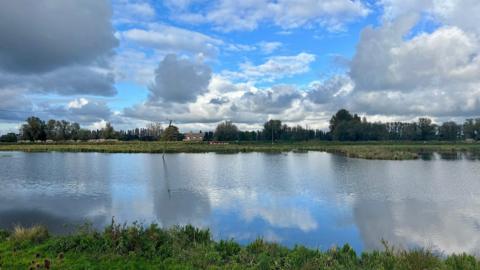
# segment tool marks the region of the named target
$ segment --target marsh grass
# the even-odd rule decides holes
[[[5,269],[58,269],[404,269],[408,270],[425,269],[480,269],[480,262],[474,257],[466,254],[441,256],[425,249],[407,250],[395,249],[386,243],[385,250],[366,252],[359,255],[348,245],[332,248],[324,251],[300,246],[289,248],[259,239],[243,247],[232,239],[228,240],[213,241],[210,231],[188,226],[163,229],[154,224],[146,226],[138,223],[129,225],[113,223],[100,232],[86,226],[74,234],[63,236],[50,236],[40,227],[13,230],[10,237],[0,238],[0,268]],[[28,244],[19,246],[14,244],[20,239]],[[42,241],[38,240],[41,235]]]
[[[466,153],[472,153],[471,158],[476,158],[480,157],[480,143],[446,142],[435,141],[423,142],[399,142],[395,141],[369,142],[337,142],[319,141],[297,142],[277,142],[272,145],[268,143],[260,142],[243,142],[226,144],[210,145],[206,143],[164,142],[134,142],[127,142],[89,143],[88,142],[70,143],[40,144],[0,144],[0,151],[14,151],[37,152],[55,151],[62,152],[92,152],[115,153],[164,153],[203,153],[207,152],[224,153],[255,152],[277,153],[293,151],[291,152],[301,153],[309,151],[324,151],[354,158],[393,160],[398,160],[417,159],[424,155],[431,154],[435,152],[441,154]]]
[[[10,240],[16,243],[23,243],[27,242],[32,243],[40,243],[44,241],[49,238],[49,233],[46,227],[41,225],[36,225],[28,228],[18,225],[16,226],[15,226],[10,236],[9,237]]]

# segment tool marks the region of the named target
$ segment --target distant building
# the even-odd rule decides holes
[[[186,133],[185,132],[183,141],[192,142],[196,142],[203,141],[204,137],[204,134],[201,132],[197,133],[189,132],[191,133]]]

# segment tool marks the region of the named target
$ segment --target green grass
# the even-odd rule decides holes
[[[374,159],[395,160],[416,159],[425,154],[436,152],[442,154],[452,154],[460,152],[468,152],[473,153],[478,156],[480,152],[480,143],[446,142],[440,142],[436,141],[430,142],[363,142],[348,143],[317,141],[295,143],[279,142],[272,145],[269,143],[248,143],[244,142],[240,143],[233,143],[222,145],[210,145],[206,143],[165,142],[136,142],[82,143],[30,144],[0,144],[0,151],[14,151],[37,152],[53,151],[66,152],[94,152],[117,153],[165,153],[199,153],[208,152],[227,153],[250,152],[283,152],[294,151],[298,152],[309,151],[323,151],[342,155],[355,158]]]
[[[73,234],[66,236],[49,236],[38,241],[27,237],[20,241],[12,239],[15,233],[0,232],[0,269],[413,269],[480,269],[480,262],[474,257],[466,254],[439,256],[427,250],[420,249],[407,251],[394,249],[385,245],[385,250],[368,252],[358,254],[348,245],[323,251],[299,246],[290,249],[275,243],[270,243],[259,239],[245,246],[240,245],[233,240],[212,241],[209,231],[188,226],[162,229],[153,224],[147,227],[136,224],[129,226],[121,226],[113,223],[101,233],[86,227]]]

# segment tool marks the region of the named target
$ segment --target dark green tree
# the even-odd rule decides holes
[[[280,139],[282,136],[282,122],[279,120],[274,120],[272,119],[264,123],[263,135],[265,139],[265,140],[269,140],[272,141]]]
[[[163,132],[161,138],[161,140],[166,141],[178,141],[180,138],[179,128],[173,125],[169,125]]]
[[[26,120],[26,124],[23,124],[21,128],[21,135],[22,139],[32,141],[38,141],[36,140],[45,141],[46,139],[46,123],[37,117],[32,117],[34,116],[30,117]]]
[[[330,123],[330,126],[329,127],[331,132],[334,132],[339,123],[343,122],[347,122],[353,120],[353,117],[350,112],[344,109],[340,109],[331,119],[329,123]]]
[[[478,119],[467,119],[463,126],[463,130],[465,138],[466,139],[480,140],[480,118],[476,118]]]
[[[7,134],[0,136],[0,142],[5,142],[12,143],[17,142],[17,135],[14,133],[7,133]]]
[[[55,140],[57,139],[56,132],[56,120],[50,119],[46,124],[46,135],[48,140]]]
[[[361,131],[363,126],[360,118],[357,114],[353,115],[348,111],[344,109],[341,109],[331,118],[330,123],[330,131],[334,140],[347,141],[355,141],[361,139]]]
[[[116,137],[116,133],[111,123],[107,122],[105,127],[101,129],[101,138],[104,139],[115,139]]]
[[[451,122],[444,122],[439,128],[439,138],[442,140],[447,140],[451,141],[459,139],[461,134],[461,127],[454,122],[450,121]]]
[[[435,136],[435,131],[436,127],[433,123],[432,125],[432,120],[428,118],[419,118],[418,125],[419,130],[420,134],[420,139],[423,140],[429,140],[434,138]]]
[[[219,141],[233,141],[238,140],[238,134],[239,132],[237,126],[235,125],[230,121],[226,121],[221,123],[216,127],[214,134],[215,139]]]

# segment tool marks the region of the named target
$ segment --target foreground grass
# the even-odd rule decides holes
[[[259,239],[246,246],[242,246],[232,240],[224,241],[213,241],[208,230],[202,230],[189,226],[163,230],[154,225],[146,227],[135,224],[129,227],[113,224],[100,233],[86,227],[74,234],[66,236],[49,236],[38,226],[30,229],[18,228],[12,233],[0,232],[0,269],[480,269],[480,262],[472,256],[464,254],[441,258],[426,250],[398,251],[388,247],[384,250],[358,254],[347,245],[325,251],[310,249],[300,246],[290,249],[274,243],[269,243]]]
[[[136,142],[82,143],[30,144],[0,144],[0,151],[14,151],[37,152],[53,151],[66,152],[94,152],[117,153],[193,153],[212,152],[223,153],[256,152],[322,151],[344,155],[348,157],[370,159],[401,160],[412,159],[416,159],[424,155],[435,152],[448,155],[463,152],[472,153],[478,157],[480,153],[480,143],[430,142],[364,142],[348,143],[317,141],[311,141],[309,142],[292,143],[280,142],[274,144],[264,143],[235,143],[216,145],[210,145],[206,143],[165,142]]]

